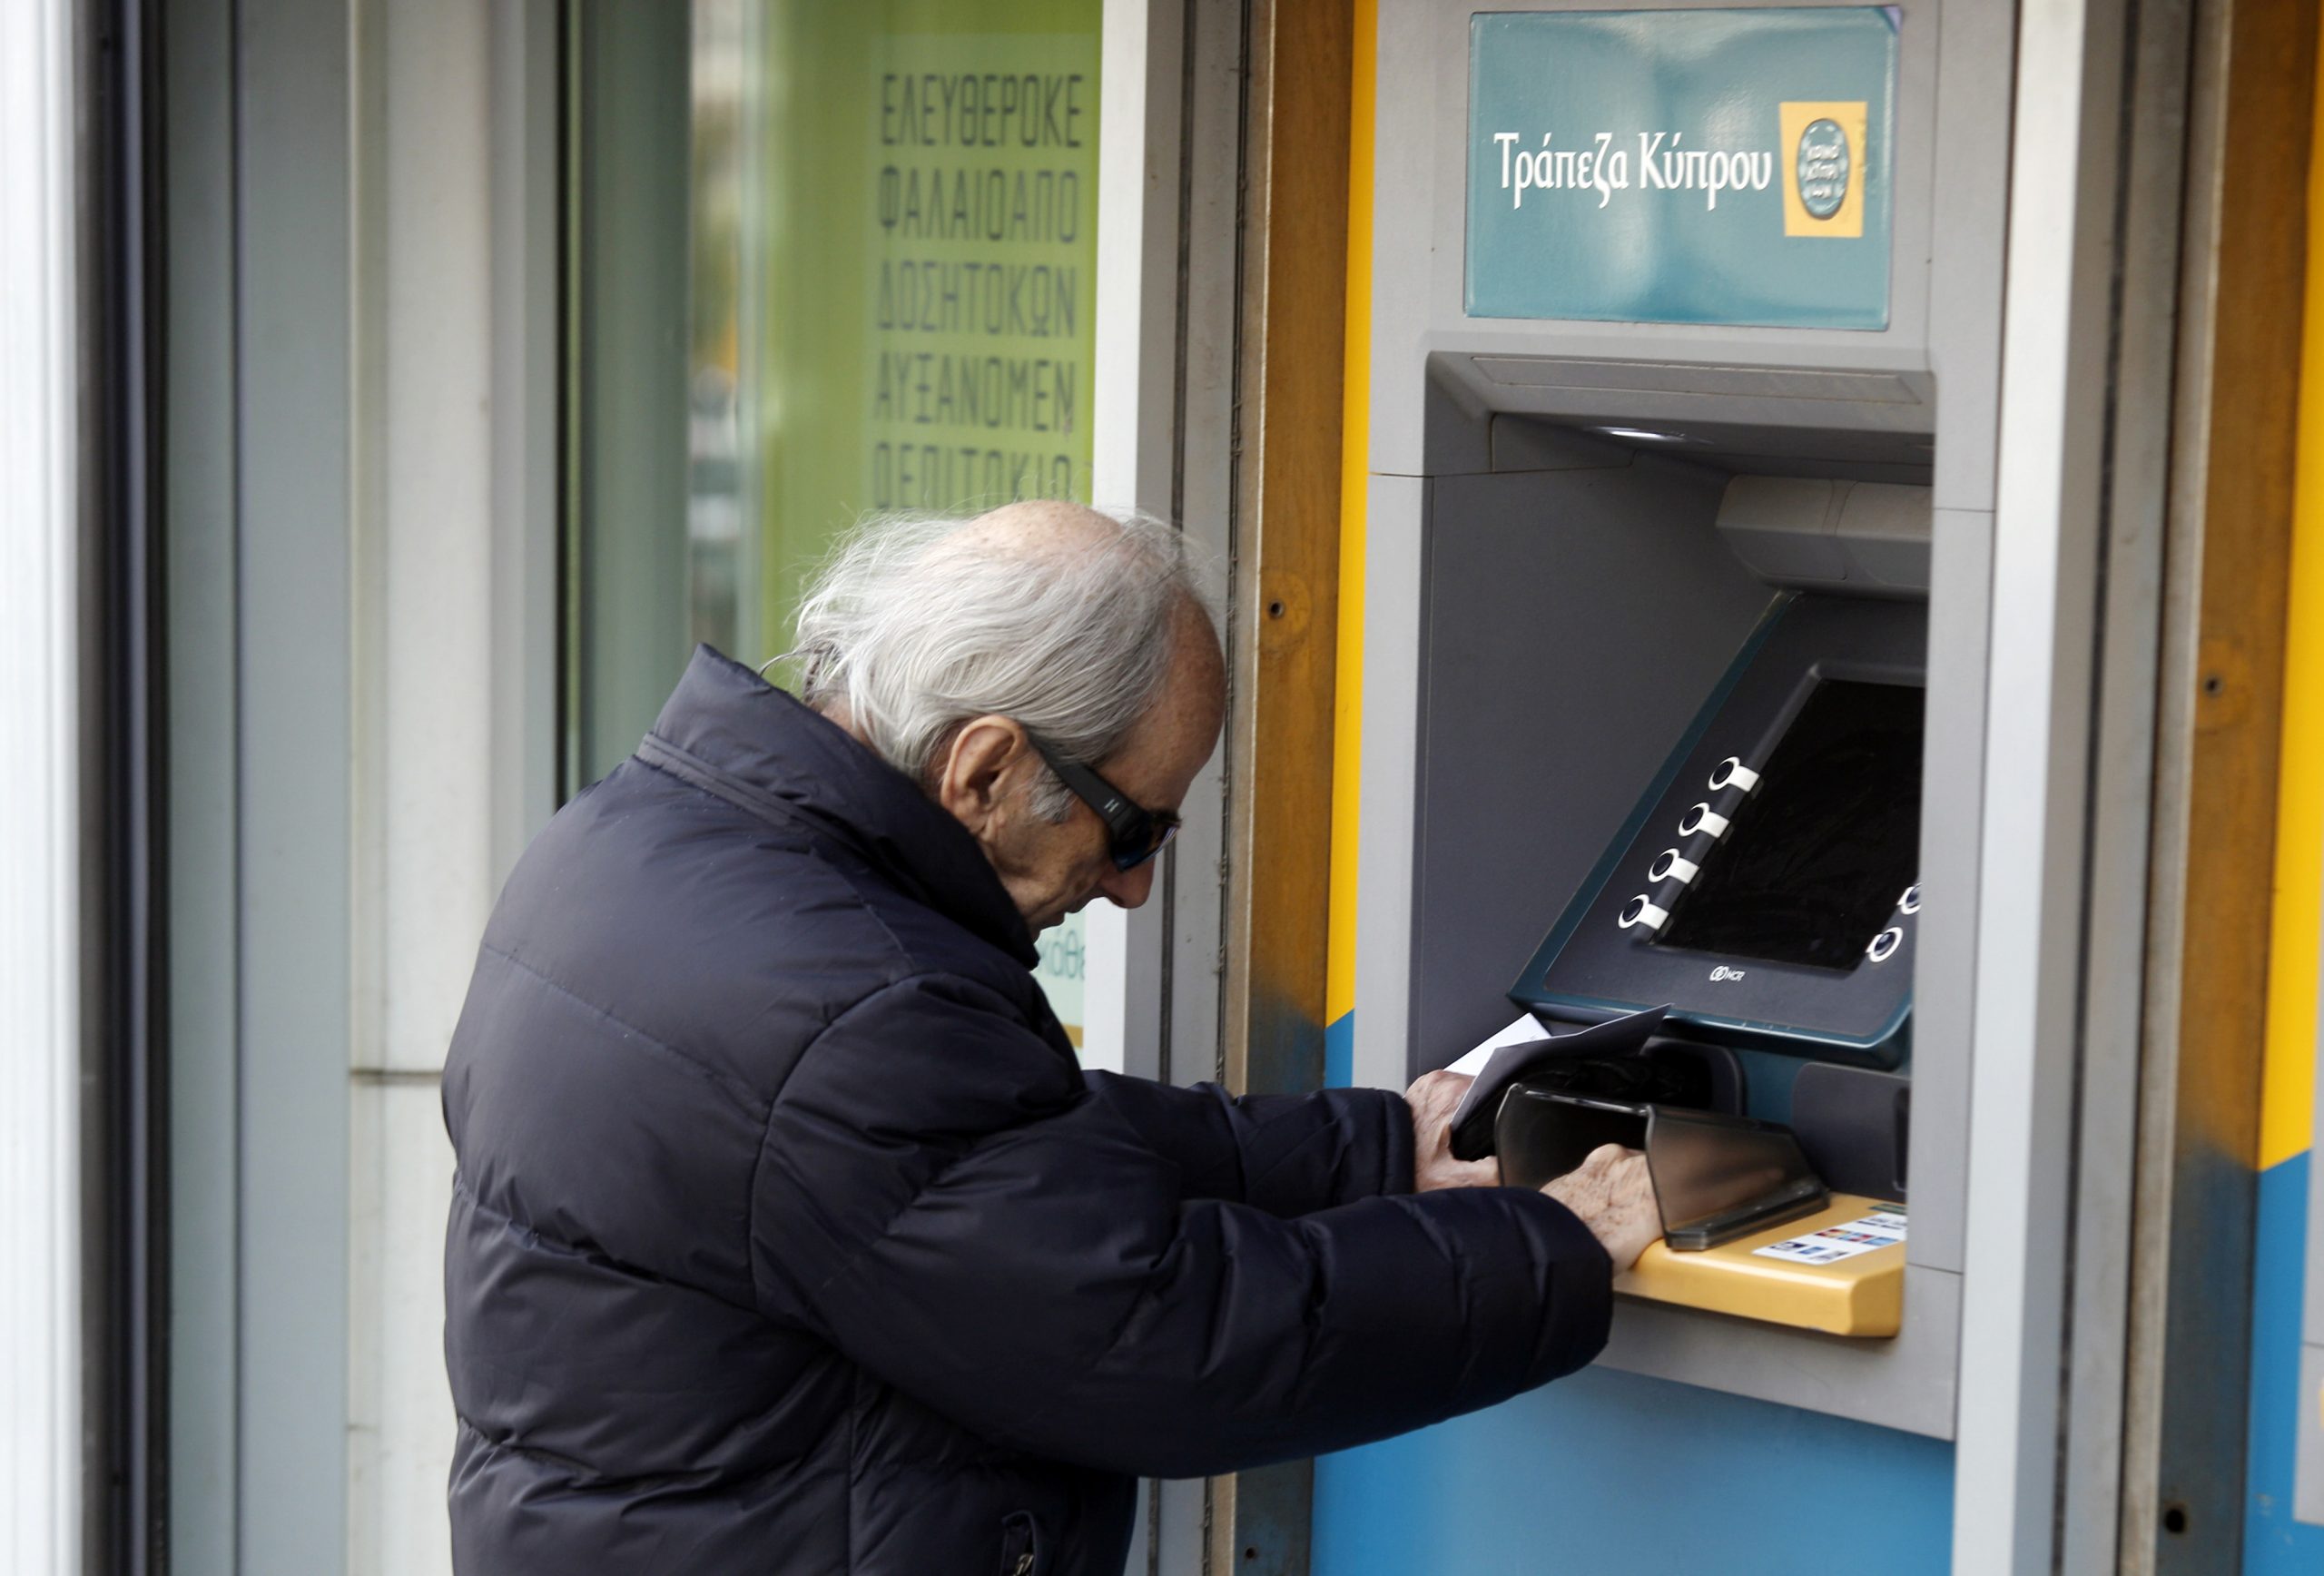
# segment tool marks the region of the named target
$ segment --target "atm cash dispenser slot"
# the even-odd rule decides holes
[[[1643,1150],[1664,1234],[1616,1284],[1618,1292],[1648,1299],[1859,1337],[1892,1337],[1901,1325],[1903,1208],[1877,1196],[1832,1190],[1810,1167],[1794,1132],[1783,1124],[1679,1106],[1613,1100],[1564,1092],[1560,1080],[1521,1080],[1500,1101],[1493,1140],[1504,1185],[1536,1187],[1572,1169],[1601,1144],[1614,1143]]]
[[[1569,1169],[1587,1138],[1647,1148],[1667,1234],[1617,1285],[1633,1296],[1847,1335],[1889,1336],[1900,1329],[1905,1266],[1905,1180],[1914,944],[1923,897],[1918,864],[1926,609],[1885,582],[1869,596],[1814,589],[1781,591],[1522,973],[1511,996],[1549,1025],[1595,1025],[1667,1002],[1666,1026],[1689,1043],[1743,1055],[1742,1095],[1726,1116],[1600,1099],[1546,1086],[1512,1088],[1502,1105],[1495,1142],[1506,1175]],[[1814,584],[1775,570],[1793,561],[1768,550],[1770,507],[1833,488],[1752,478],[1733,483],[1719,524],[1739,556],[1777,583]],[[1884,541],[1896,539],[1897,497],[1883,498]],[[1668,1058],[1672,1042],[1656,1039],[1640,1054]],[[1674,1159],[1680,1133],[1691,1159]]]
[[[1819,1210],[1828,1202],[1829,1191],[1810,1169],[1792,1131],[1780,1124],[1671,1104],[1615,1100],[1571,1093],[1541,1082],[1525,1080],[1508,1090],[1496,1115],[1494,1148],[1504,1185],[1536,1188],[1580,1166],[1594,1149],[1610,1143],[1640,1149],[1646,1158],[1666,1242],[1679,1252],[1700,1252]]]

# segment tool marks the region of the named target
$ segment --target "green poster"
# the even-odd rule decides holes
[[[952,509],[1032,497],[1087,497],[1090,455],[1089,376],[1095,266],[1095,40],[1068,35],[896,37],[879,52],[877,136],[881,155],[870,243],[877,266],[869,326],[867,496],[877,509]]]
[[[759,608],[769,650],[781,650],[802,582],[838,533],[869,513],[971,512],[1025,497],[1089,497],[1093,393],[1100,0],[923,0],[844,6],[797,0],[759,12],[758,202],[744,220],[743,253],[759,257],[753,377]],[[1078,1040],[1082,1012],[1083,931],[1078,916],[1041,938],[1040,978],[1053,1005]]]

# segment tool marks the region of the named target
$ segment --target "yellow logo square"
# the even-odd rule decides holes
[[[1862,237],[1867,113],[1866,101],[1848,102],[1784,102],[1779,104],[1780,139],[1776,157],[1783,170],[1785,232],[1787,237],[1858,238]]]

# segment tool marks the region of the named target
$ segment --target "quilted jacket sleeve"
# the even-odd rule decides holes
[[[1493,1404],[1585,1364],[1604,1343],[1610,1302],[1609,1260],[1577,1218],[1538,1192],[1495,1188],[1359,1198],[1287,1219],[1242,1202],[1185,1198],[1186,1177],[1117,1102],[1094,1097],[1055,1053],[953,980],[915,980],[883,992],[832,1027],[796,1069],[772,1117],[754,1185],[751,1232],[757,1291],[770,1315],[803,1323],[872,1373],[986,1437],[1045,1457],[1136,1473],[1181,1478],[1350,1446]]]
[[[1184,1197],[1245,1203],[1285,1218],[1383,1194],[1412,1191],[1413,1139],[1410,1108],[1399,1094],[1374,1089],[1336,1089],[1301,1095],[1234,1097],[1215,1083],[1182,1088],[1102,1072],[1085,1074],[1093,1098],[1110,1107],[1157,1152],[1179,1167]]]

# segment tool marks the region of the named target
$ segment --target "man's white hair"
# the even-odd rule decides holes
[[[962,723],[985,714],[1011,717],[1063,759],[1093,765],[1112,756],[1156,701],[1171,666],[1173,629],[1182,600],[1205,609],[1181,533],[1166,522],[1137,514],[1092,513],[1087,543],[1049,537],[1025,544],[991,531],[964,534],[974,519],[893,517],[872,519],[845,537],[819,569],[799,608],[793,656],[802,664],[802,699],[820,711],[841,715],[881,756],[924,787],[931,787],[937,756]],[[1044,765],[1033,790],[1034,813],[1059,822],[1071,811],[1071,792]]]

